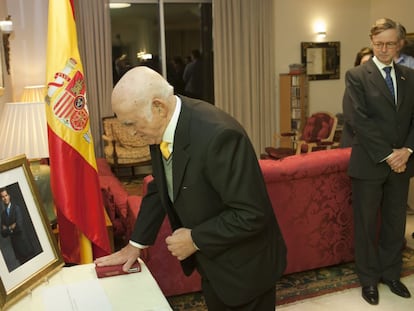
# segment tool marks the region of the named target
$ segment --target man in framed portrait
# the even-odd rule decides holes
[[[3,203],[3,209],[1,213],[1,234],[3,238],[9,237],[15,257],[21,265],[28,260],[33,256],[33,247],[28,241],[24,228],[25,221],[24,220],[24,215],[19,205],[12,203],[10,195],[7,188],[0,188],[0,196]]]

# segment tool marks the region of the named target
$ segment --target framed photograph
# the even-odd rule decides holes
[[[309,80],[319,80],[340,79],[340,42],[335,41],[333,42],[301,42],[301,54],[302,64],[304,64],[306,68],[306,72]]]
[[[407,33],[406,36],[406,42],[401,52],[414,57],[414,33]]]
[[[30,292],[31,288],[46,280],[48,276],[60,270],[64,263],[58,248],[56,239],[52,231],[45,211],[43,207],[26,157],[23,155],[0,162],[0,222],[1,226],[0,243],[0,310],[12,304],[24,295]]]

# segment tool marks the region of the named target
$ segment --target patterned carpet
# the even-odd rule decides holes
[[[297,273],[284,276],[276,285],[276,295],[277,305],[280,305],[304,299],[318,296],[359,286],[359,282],[354,269],[354,262],[341,265],[314,270]],[[166,297],[174,311],[207,311],[202,293],[194,293],[185,295],[170,297]],[[402,276],[406,276],[414,273],[414,249],[406,248],[403,253],[403,269]]]

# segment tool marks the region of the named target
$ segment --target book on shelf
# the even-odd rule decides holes
[[[292,109],[291,113],[292,117],[292,119],[301,119],[302,113],[302,109],[301,109],[296,108]]]
[[[301,124],[301,120],[296,119],[292,119],[291,122],[291,127],[292,131],[299,131],[300,129]]]
[[[301,103],[300,99],[295,97],[296,98],[292,98],[291,101],[291,107],[294,108],[299,108],[301,107]]]

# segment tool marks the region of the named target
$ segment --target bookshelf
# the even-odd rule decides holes
[[[306,74],[280,74],[279,80],[280,90],[280,112],[279,116],[280,120],[280,133],[283,133],[297,131],[301,132],[309,113],[308,104],[308,79]],[[292,141],[290,137],[282,137],[280,143],[280,147],[292,147]]]

